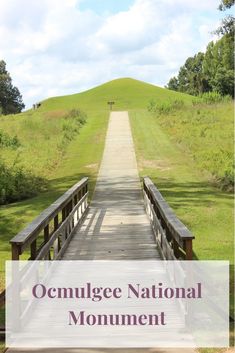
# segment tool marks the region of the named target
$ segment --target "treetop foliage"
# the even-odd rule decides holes
[[[11,77],[10,76],[6,69],[6,63],[2,60],[0,60],[0,114],[13,114],[21,112],[21,111],[25,106],[23,102],[22,97],[17,87],[13,86]]]
[[[171,78],[166,87],[172,90],[183,92],[193,95],[199,95],[206,92],[216,92],[222,95],[229,95],[234,97],[234,16],[228,15],[222,22],[221,26],[217,29],[216,33],[223,36],[215,42],[211,41],[208,45],[205,53],[198,52],[194,57],[189,57],[180,69],[177,77]],[[220,5],[219,9],[222,11],[234,5],[234,0],[223,0]]]
[[[222,11],[224,11],[230,8],[234,5],[235,1],[235,0],[222,0],[219,6],[219,10]]]
[[[219,35],[230,34],[234,36],[234,26],[235,20],[233,15],[229,14],[222,20],[221,26],[220,24],[219,28],[214,32]],[[235,0],[222,0],[219,6],[219,10],[221,11],[225,11],[229,9],[234,5],[235,1]]]

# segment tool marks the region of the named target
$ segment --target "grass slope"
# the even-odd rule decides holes
[[[101,113],[88,113],[87,123],[82,128],[74,140],[70,142],[63,154],[58,150],[56,141],[62,137],[58,134],[53,136],[52,140],[45,141],[44,137],[36,130],[32,129],[32,136],[37,135],[35,142],[28,134],[24,139],[24,123],[28,118],[26,113],[20,116],[21,122],[17,121],[18,134],[25,147],[18,157],[18,163],[29,168],[37,173],[41,174],[48,179],[48,187],[47,191],[31,199],[0,207],[0,288],[4,288],[4,261],[11,258],[9,240],[22,229],[44,209],[48,206],[71,186],[84,176],[90,177],[90,189],[91,195],[94,188],[97,173],[102,155],[108,119],[108,112]],[[17,155],[18,151],[9,151],[8,162],[10,164],[14,158],[13,153]],[[40,113],[35,113],[36,119],[40,117]],[[35,149],[30,150],[31,144],[35,145]],[[29,118],[34,120],[34,114]],[[8,126],[11,126],[12,121]],[[55,139],[55,144],[52,143]],[[5,154],[4,159],[7,159]]]
[[[150,100],[163,101],[177,98],[183,100],[184,102],[191,103],[193,98],[186,94],[178,93],[140,81],[129,78],[124,78],[111,81],[92,89],[81,93],[68,96],[51,98],[44,101],[40,109],[42,111],[54,110],[59,109],[63,109],[71,107],[79,107],[85,110],[88,108],[93,111],[102,111],[107,109],[107,102],[111,100],[115,101],[114,110],[125,110],[146,109],[147,106]]]
[[[167,126],[166,130],[160,125],[158,119],[151,114],[136,111],[130,114],[133,133],[137,154],[138,163],[141,177],[147,175],[151,177],[166,199],[179,217],[189,228],[195,234],[194,247],[194,257],[200,259],[208,259],[229,260],[233,263],[233,195],[222,191],[212,185],[208,180],[208,175],[195,167],[196,163],[190,155],[186,153],[182,146],[175,144],[175,134],[170,135]]]

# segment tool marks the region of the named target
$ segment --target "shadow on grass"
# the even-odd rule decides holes
[[[95,187],[95,176],[88,173],[77,173],[79,174],[54,179],[49,182],[48,190],[31,199],[5,206],[0,207],[1,214],[0,227],[0,235],[1,251],[10,251],[9,240],[30,222],[34,218],[66,191],[69,188],[84,177],[88,175],[89,179],[90,198],[91,198]],[[186,212],[193,207],[199,208],[202,207],[209,207],[220,202],[224,204],[228,202],[232,205],[233,195],[220,191],[212,186],[205,182],[184,182],[180,183],[176,182],[172,179],[166,179],[157,177],[159,178],[151,178],[164,197],[170,204],[172,208],[176,210],[179,209]]]
[[[171,206],[176,209],[179,208],[184,208],[186,209],[193,206],[200,207],[210,206],[218,201],[223,200],[223,202],[229,201],[230,203],[233,199],[233,195],[222,191],[207,182],[176,182],[172,179],[168,178],[167,179],[156,177],[151,178],[159,190],[165,198],[171,202]]]
[[[208,223],[218,221],[210,215],[210,210],[214,210],[218,213],[226,211],[223,210],[231,211],[231,216],[232,218],[233,202],[233,195],[229,193],[222,191],[215,187],[210,182],[202,181],[186,181],[178,182],[171,178],[163,178],[152,176],[150,172],[150,176],[152,180],[165,199],[180,218],[185,215],[182,221],[191,231],[192,225],[191,217],[198,217],[199,223],[204,221]],[[194,260],[199,260],[198,256],[194,253]],[[204,227],[202,223],[200,227]],[[232,238],[231,239],[231,247],[232,245]],[[230,236],[232,237],[232,231]]]
[[[89,183],[90,197],[94,191],[95,181],[95,177],[86,172],[86,175],[83,173],[78,173],[78,174],[61,178],[54,179],[49,181],[48,190],[41,193],[36,197],[19,202],[0,207],[0,212],[1,216],[0,223],[0,251],[10,251],[10,247],[9,240],[14,236],[20,231],[30,222],[36,217],[46,208],[71,187],[85,176],[89,177]]]

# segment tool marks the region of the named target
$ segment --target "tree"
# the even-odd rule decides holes
[[[233,37],[228,33],[215,43],[214,42],[210,42],[207,48],[204,59],[203,66],[203,70],[204,74],[208,81],[211,90],[218,92],[223,95],[227,95],[228,94],[234,97],[233,76],[234,78],[234,60],[233,56],[234,50],[234,46]]]
[[[190,94],[194,95],[198,95],[202,93],[206,92],[209,90],[209,86],[208,81],[205,76],[203,71],[204,53],[199,52],[198,54],[197,54],[193,57],[186,60],[186,66],[188,66],[188,82],[189,80],[187,92]]]
[[[234,97],[234,71],[232,70],[226,70],[225,68],[221,67],[219,67],[214,78],[212,82],[214,91],[215,91],[221,94],[222,95],[230,95]]]
[[[179,83],[177,77],[174,77],[170,79],[166,87],[166,88],[171,90],[178,91]]]
[[[180,69],[177,77],[173,77],[168,83],[167,88],[178,91],[187,93],[193,95],[198,95],[205,92],[214,91],[219,93],[222,95],[230,95],[234,98],[234,88],[233,84],[234,68],[234,42],[232,34],[230,33],[224,35],[216,42],[210,42],[207,47],[205,54],[201,53],[200,52],[193,57],[189,57]]]
[[[219,35],[229,34],[232,36],[234,36],[234,26],[235,20],[233,15],[229,14],[222,20],[221,26],[214,32]],[[235,0],[222,0],[219,6],[219,10],[221,11],[225,11],[233,6],[235,2]]]
[[[204,54],[200,52],[193,57],[189,57],[179,71],[178,77],[174,77],[168,82],[167,88],[174,90],[183,92],[194,95],[197,95],[201,93],[209,91],[210,87],[208,82],[203,72],[203,68]]]
[[[225,10],[230,8],[234,5],[235,1],[235,0],[222,0],[219,6],[219,10],[221,11],[225,11]]]
[[[13,86],[12,84],[12,80],[9,73],[7,72],[6,67],[6,63],[2,60],[0,60],[0,110],[2,114],[13,114],[21,112],[21,111],[25,106],[23,102],[22,97],[17,87]]]

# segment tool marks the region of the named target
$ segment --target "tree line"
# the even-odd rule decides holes
[[[219,35],[223,36],[215,42],[211,41],[208,45],[205,53],[200,52],[193,56],[188,58],[183,66],[181,67],[177,76],[170,79],[166,87],[169,89],[186,93],[193,95],[199,95],[203,93],[212,91],[217,92],[222,95],[229,95],[234,97],[234,17],[230,15],[227,15],[222,22],[220,27],[215,32]],[[223,0],[219,7],[219,11],[224,11],[234,5],[234,0]]]

